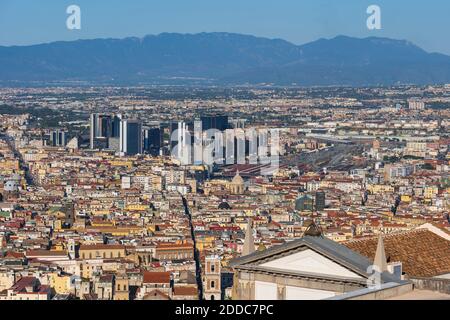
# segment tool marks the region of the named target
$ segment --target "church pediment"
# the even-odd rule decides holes
[[[345,278],[349,278],[362,279],[362,276],[342,266],[328,258],[310,249],[307,249],[267,262],[257,265],[260,267],[277,270],[310,274],[319,274],[331,277],[335,276]]]
[[[279,246],[275,246],[262,252],[257,252],[231,261],[230,266],[237,269],[254,270],[254,271],[284,274],[291,276],[322,278],[332,280],[346,280],[359,282],[363,283],[369,276],[367,272],[368,267],[373,264],[367,258],[351,250],[344,246],[323,237],[318,237],[306,236],[302,238]],[[392,281],[389,275],[385,273],[382,275],[383,281]]]

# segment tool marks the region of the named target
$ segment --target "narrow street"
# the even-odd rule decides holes
[[[196,267],[196,277],[198,288],[199,296],[199,300],[203,300],[203,285],[202,278],[201,265],[199,253],[197,249],[196,248],[196,242],[194,229],[192,221],[192,217],[189,208],[186,198],[182,197],[183,205],[185,210],[185,214],[188,216],[190,228],[191,228],[191,236],[193,240],[194,244],[194,256]]]
[[[10,136],[4,135],[0,135],[0,139],[4,140],[8,145],[14,153],[15,156],[19,161],[21,169],[23,169],[25,174],[25,178],[28,186],[34,185],[34,179],[32,175],[30,174],[28,165],[25,163],[23,158],[19,151],[16,149],[14,141]]]

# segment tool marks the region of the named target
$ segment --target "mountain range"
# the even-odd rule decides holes
[[[27,46],[0,47],[0,83],[82,81],[94,83],[147,84],[161,84],[196,83],[237,85],[246,84],[262,84],[316,86],[344,85],[355,86],[409,84],[429,84],[450,83],[450,56],[437,53],[429,53],[408,41],[373,37],[363,39],[341,36],[330,39],[322,39],[302,45],[296,45],[281,39],[269,39],[247,35],[227,33],[208,33],[190,34],[162,33],[141,38],[105,39],[63,41]]]

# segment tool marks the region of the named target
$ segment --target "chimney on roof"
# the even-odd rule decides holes
[[[251,221],[249,218],[247,225],[246,233],[245,236],[244,245],[243,249],[242,256],[244,256],[252,254],[255,250],[254,240],[253,235],[251,223]]]
[[[382,272],[388,271],[387,264],[387,262],[385,250],[383,239],[381,233],[379,236],[377,248],[374,260],[374,265],[378,267],[381,273]]]

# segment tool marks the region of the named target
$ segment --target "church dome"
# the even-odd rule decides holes
[[[236,185],[243,185],[244,183],[244,181],[242,177],[240,175],[238,170],[236,173],[236,174],[232,180],[232,183]]]
[[[245,186],[243,178],[239,175],[239,171],[237,171],[235,176],[230,183],[227,184],[227,188],[231,191],[232,194],[243,194],[245,190]]]
[[[224,210],[228,210],[232,209],[230,205],[229,206],[228,202],[224,201],[220,203],[218,207],[218,209]]]

